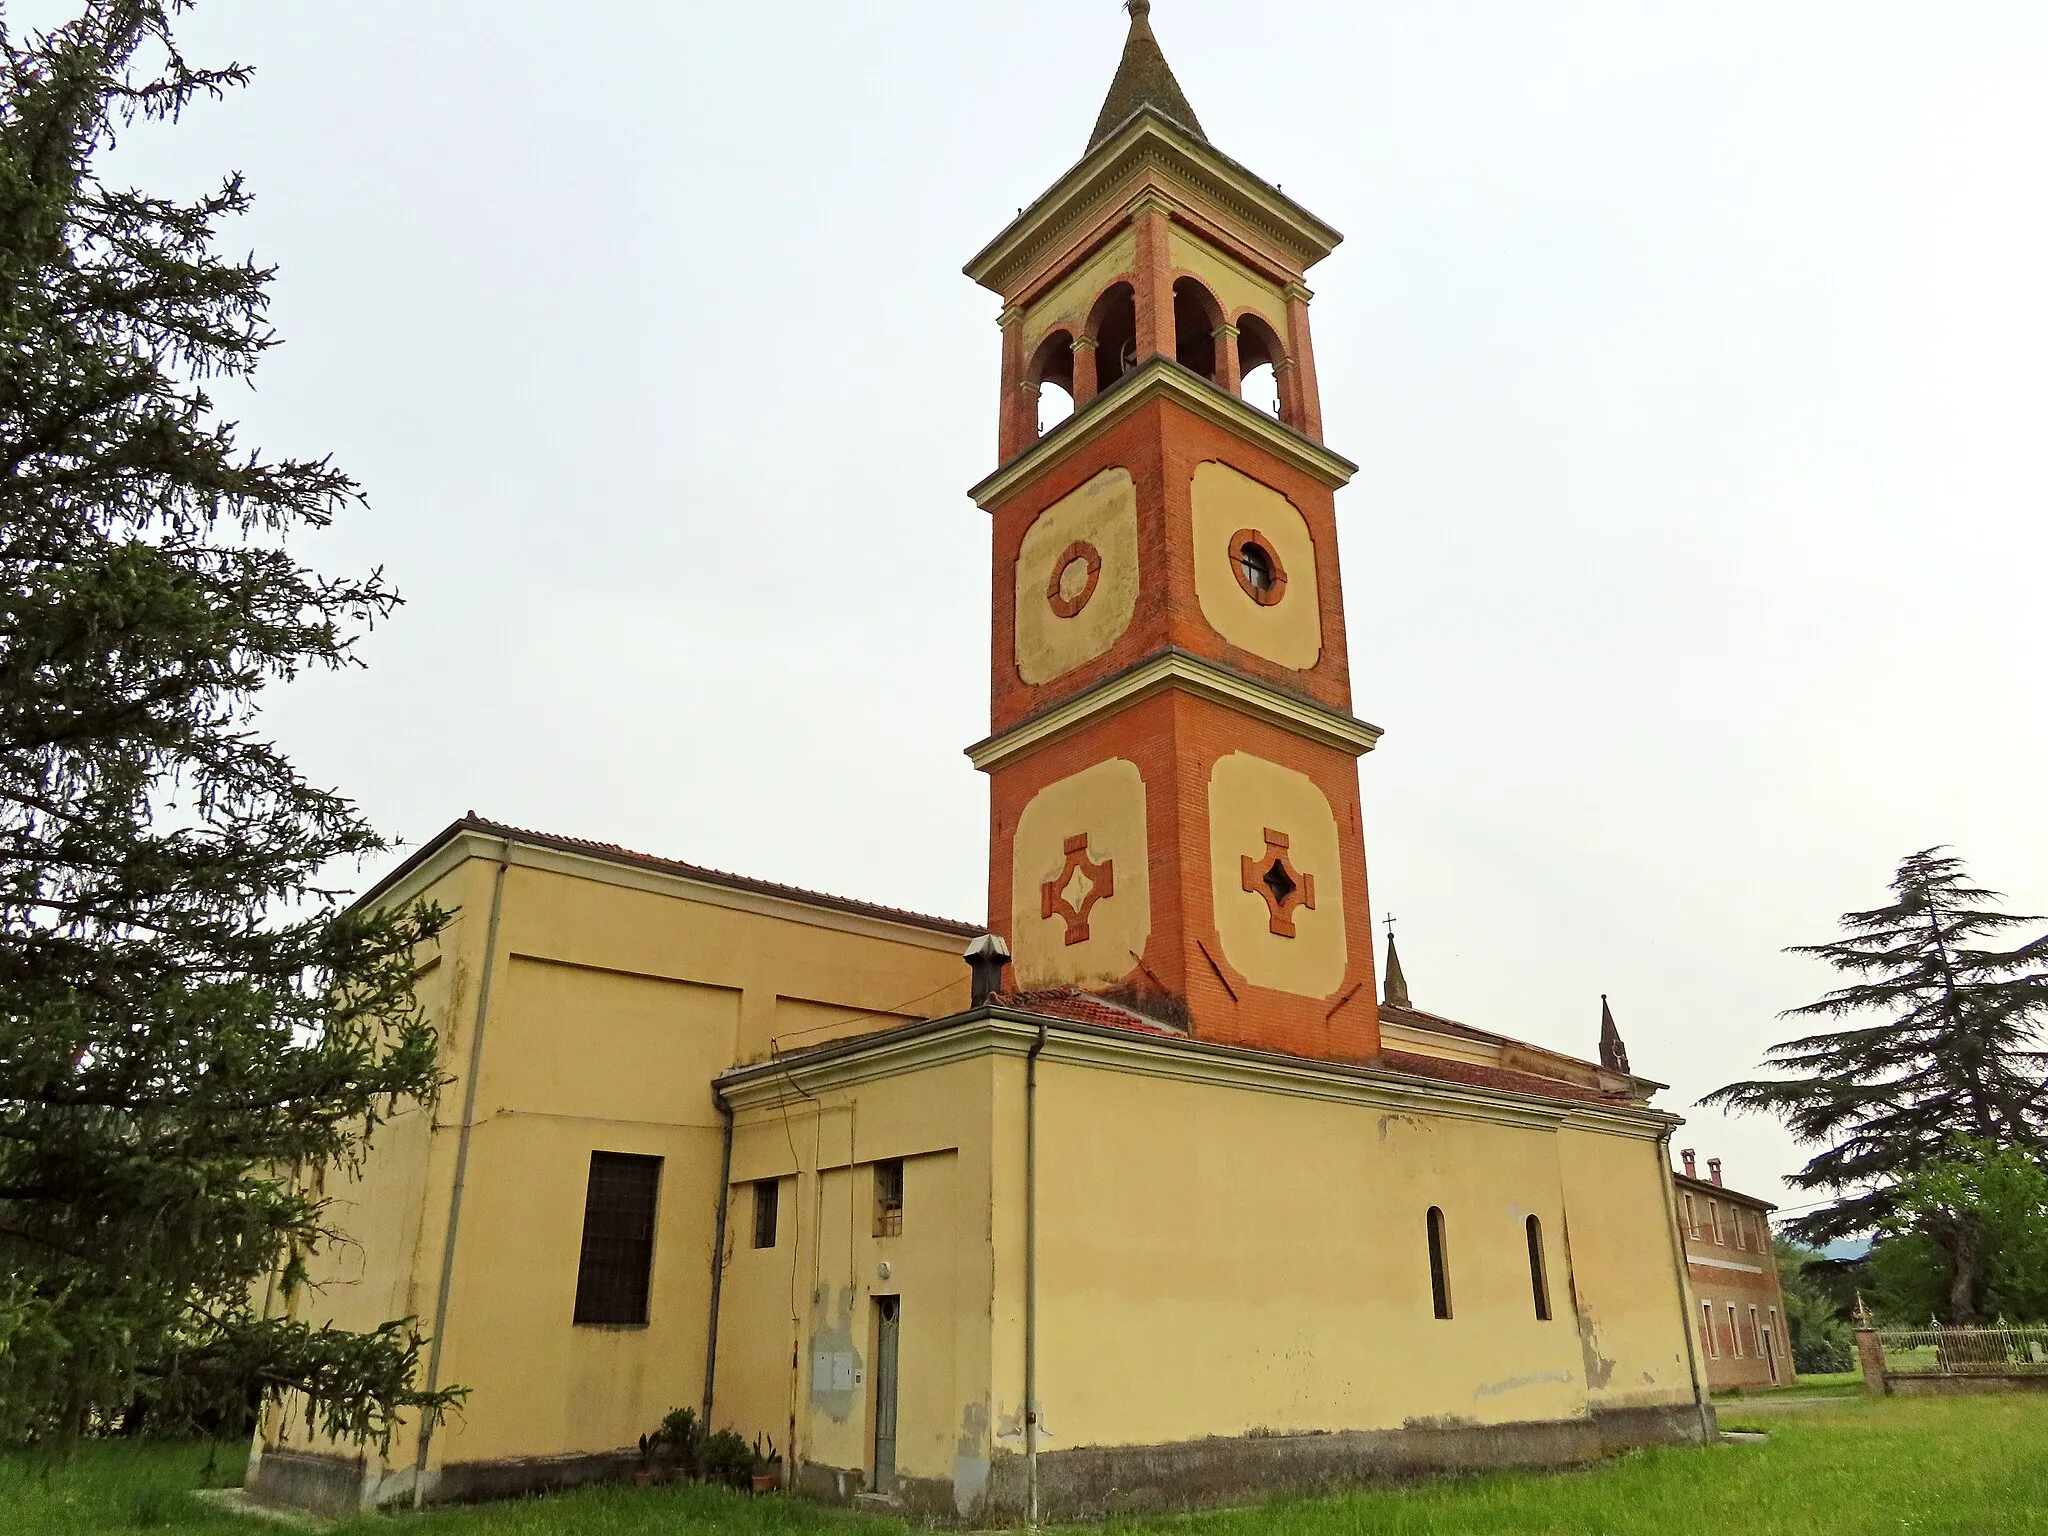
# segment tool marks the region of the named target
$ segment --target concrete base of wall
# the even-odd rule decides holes
[[[1896,1396],[1939,1396],[2048,1391],[2048,1374],[2015,1374],[2006,1375],[1962,1375],[1940,1376],[1887,1375],[1886,1393]]]
[[[1397,1430],[1219,1437],[1164,1445],[1072,1448],[1039,1453],[1040,1517],[1047,1519],[1099,1518],[1115,1514],[1165,1512],[1241,1503],[1279,1494],[1317,1494],[1370,1485],[1419,1481],[1432,1476],[1509,1468],[1562,1468],[1587,1464],[1626,1450],[1652,1445],[1702,1445],[1719,1437],[1714,1409],[1685,1405],[1599,1412],[1589,1419],[1490,1425],[1419,1423]],[[1024,1458],[1004,1451],[972,1491],[938,1479],[901,1478],[895,1495],[904,1512],[949,1522],[1009,1523],[1025,1516],[1028,1500]],[[798,1475],[797,1491],[823,1501],[850,1502],[865,1485],[861,1471],[807,1463]]]
[[[414,1479],[411,1468],[383,1470],[364,1459],[275,1449],[261,1453],[244,1484],[247,1492],[261,1503],[302,1509],[336,1518],[412,1502]],[[514,1497],[595,1483],[629,1480],[639,1465],[637,1451],[624,1451],[453,1463],[427,1473],[423,1504],[448,1504]]]

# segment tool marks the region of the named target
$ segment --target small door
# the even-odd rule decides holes
[[[898,1391],[898,1368],[901,1313],[899,1296],[878,1296],[874,1298],[875,1316],[874,1387],[874,1460],[873,1491],[887,1495],[895,1492]]]

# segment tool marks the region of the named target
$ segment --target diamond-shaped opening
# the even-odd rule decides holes
[[[1091,888],[1091,883],[1085,871],[1077,865],[1072,871],[1060,894],[1069,907],[1078,912],[1086,901]]]
[[[1262,881],[1277,905],[1284,909],[1297,888],[1294,880],[1290,878],[1282,862],[1276,859],[1262,877]]]

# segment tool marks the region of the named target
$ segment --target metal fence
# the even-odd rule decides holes
[[[1937,1324],[1925,1329],[1883,1329],[1878,1335],[1887,1374],[1902,1376],[1943,1376],[2048,1374],[2048,1325],[1973,1327],[1950,1327]]]

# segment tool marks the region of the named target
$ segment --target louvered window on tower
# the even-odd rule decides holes
[[[573,1322],[578,1325],[641,1326],[647,1323],[655,1219],[662,1158],[599,1151],[591,1154]]]

